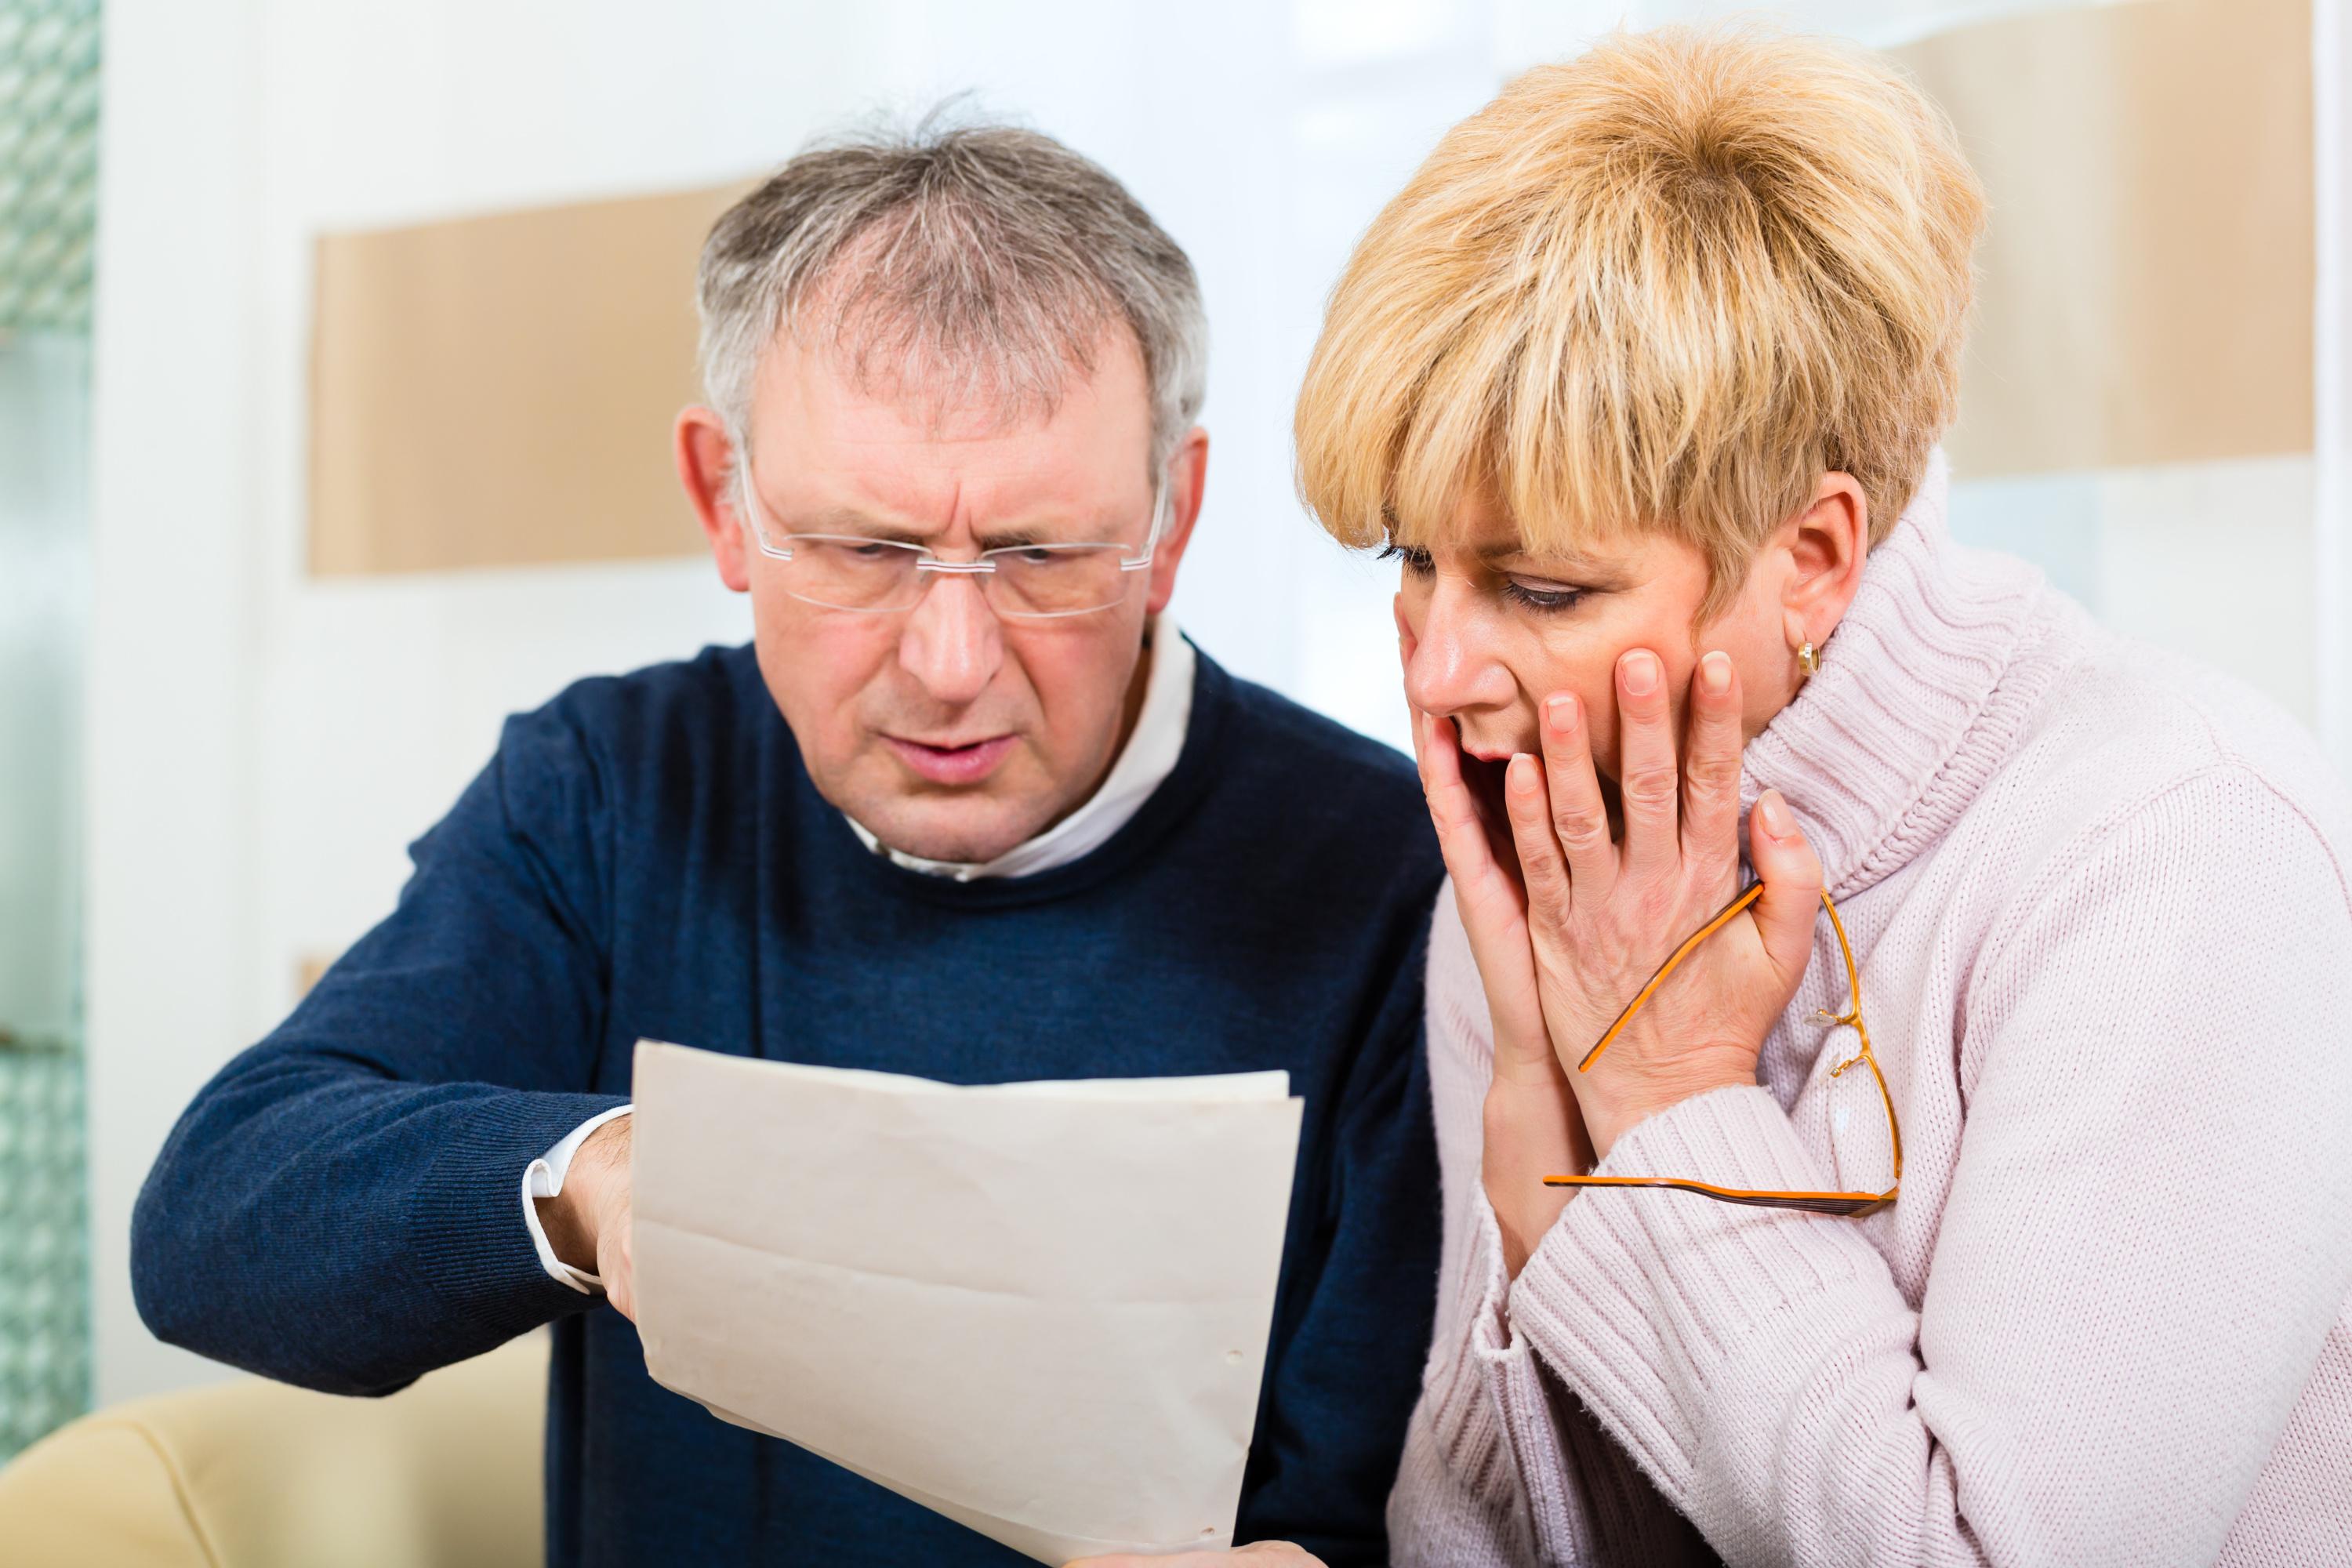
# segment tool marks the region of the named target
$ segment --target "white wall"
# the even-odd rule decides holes
[[[538,704],[575,676],[632,667],[749,635],[744,610],[698,561],[312,583],[300,572],[310,244],[317,232],[731,179],[779,162],[814,130],[877,104],[915,107],[964,87],[1103,160],[1193,254],[1213,323],[1210,494],[1176,612],[1217,658],[1366,730],[1402,740],[1385,573],[1342,555],[1301,519],[1290,488],[1288,412],[1328,288],[1353,238],[1446,125],[1485,100],[1517,52],[1612,19],[1600,5],[1517,0],[1200,0],[1182,8],[1093,0],[871,0],[855,5],[740,0],[578,0],[560,9],[520,0],[108,0],[94,429],[95,616],[89,680],[88,984],[98,1394],[110,1400],[213,1373],[148,1339],[131,1305],[126,1269],[129,1206],[172,1121],[206,1076],[283,1015],[301,957],[337,952],[388,908],[405,871],[404,845],[436,818],[489,752],[502,714]],[[2157,570],[2154,584],[2098,577],[2116,600],[2225,637],[2229,621],[2191,614],[2196,578]]]
[[[148,1341],[130,1308],[125,1262],[129,1207],[147,1163],[179,1108],[250,1024],[254,818],[250,808],[254,474],[251,215],[255,183],[249,37],[239,11],[127,0],[106,11],[99,261],[93,371],[92,626],[88,692],[86,989],[97,1397],[107,1400],[186,1375]]]

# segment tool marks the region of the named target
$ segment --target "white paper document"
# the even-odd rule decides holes
[[[1040,1561],[1228,1545],[1259,1396],[1302,1112],[1284,1073],[959,1087],[898,1075],[779,1063],[641,1041],[634,1067],[634,1248],[638,1327],[653,1378],[731,1422],[796,1443]]]

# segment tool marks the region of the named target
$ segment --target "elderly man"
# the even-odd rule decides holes
[[[555,1325],[547,1456],[550,1562],[982,1563],[1014,1560],[1002,1548],[798,1448],[724,1424],[649,1380],[630,1316],[628,1097],[633,1044],[646,1036],[732,1053],[979,1081],[1288,1069],[1306,1122],[1240,1539],[1292,1537],[1335,1563],[1387,1561],[1381,1517],[1424,1353],[1435,1281],[1437,1190],[1419,1028],[1424,938],[1440,871],[1412,769],[1400,758],[1227,673],[1187,643],[1165,613],[1202,495],[1204,324],[1187,258],[1112,178],[1042,135],[968,129],[832,145],[798,157],[719,221],[704,250],[699,286],[708,405],[679,416],[675,458],[724,582],[751,599],[753,645],[576,686],[508,726],[488,766],[422,840],[401,901],[274,1031],[203,1089],[163,1151],[136,1211],[133,1272],[142,1312],[162,1338],[271,1376],[344,1394],[381,1394],[543,1323]]]

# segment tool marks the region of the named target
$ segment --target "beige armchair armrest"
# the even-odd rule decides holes
[[[137,1401],[96,1413],[57,1432],[0,1470],[0,1539],[10,1568],[436,1568],[455,1564],[535,1565],[543,1559],[542,1460],[548,1343],[536,1333],[476,1360],[439,1371],[386,1400],[347,1399],[257,1380]]]

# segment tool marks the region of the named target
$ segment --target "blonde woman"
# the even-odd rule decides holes
[[[1452,132],[1365,237],[1335,293],[1297,410],[1303,492],[1332,534],[1402,559],[1397,619],[1428,795],[1452,873],[1430,956],[1428,1003],[1448,1239],[1438,1331],[1390,1517],[1399,1559],[1418,1563],[2336,1563],[2352,1560],[2352,801],[2300,730],[2252,690],[2109,634],[2024,564],[1951,542],[1937,439],[1952,419],[1981,196],[1945,121],[1886,64],[1832,46],[1746,30],[1620,36],[1571,64],[1533,71]]]

